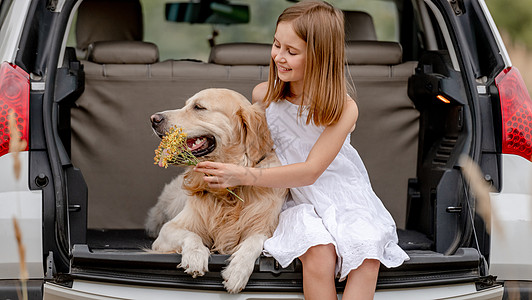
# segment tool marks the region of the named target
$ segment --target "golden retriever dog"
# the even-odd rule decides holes
[[[152,246],[152,250],[160,252],[174,252],[181,253],[181,262],[178,266],[194,277],[204,275],[208,270],[208,261],[210,253],[230,254],[229,264],[222,272],[225,287],[229,293],[237,293],[244,288],[253,270],[255,262],[262,252],[264,241],[273,234],[278,222],[278,217],[288,190],[250,186],[239,186],[231,189],[244,200],[243,202],[224,189],[210,189],[204,181],[203,174],[194,171],[189,167],[185,172],[166,185],[155,206],[149,211],[145,229],[153,237],[157,236]],[[151,116],[152,128],[160,138],[173,126],[182,127],[187,134],[187,142],[193,154],[201,160],[206,160],[230,163],[257,168],[279,165],[267,125],[263,109],[250,103],[245,97],[234,91],[226,89],[205,89],[188,99],[184,108],[157,113]]]

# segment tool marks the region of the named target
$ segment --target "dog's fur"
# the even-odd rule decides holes
[[[208,269],[208,260],[211,252],[231,255],[229,264],[222,273],[226,289],[232,293],[240,292],[245,286],[253,270],[256,259],[261,254],[264,240],[271,236],[278,222],[278,218],[287,190],[252,186],[240,186],[233,189],[245,202],[240,201],[225,189],[210,189],[204,181],[202,175],[188,168],[185,172],[166,185],[155,206],[149,212],[145,228],[152,237],[158,236],[152,246],[152,250],[164,252],[176,252],[182,254],[180,267],[194,277],[203,275]],[[198,158],[205,160],[230,163],[251,167],[267,167],[280,165],[273,149],[273,142],[270,136],[263,110],[256,105],[251,105],[247,99],[239,93],[225,89],[208,89],[199,92],[188,100],[182,109],[161,112],[152,116],[152,126],[156,134],[161,137],[173,126],[183,127],[189,138],[205,136],[213,137],[216,145],[213,151]]]

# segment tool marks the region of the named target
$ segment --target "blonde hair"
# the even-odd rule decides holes
[[[345,49],[344,16],[342,12],[326,2],[316,1],[302,1],[284,10],[277,20],[277,25],[282,22],[290,22],[296,34],[307,43],[306,56],[306,62],[302,100],[299,109],[299,116],[301,116],[305,99],[310,99],[308,108],[307,125],[311,121],[317,126],[334,124],[339,120],[346,101],[347,93],[345,78]],[[281,81],[278,76],[276,65],[272,57],[270,61],[268,87],[264,101],[267,107],[270,103],[293,96],[290,91],[290,83]]]

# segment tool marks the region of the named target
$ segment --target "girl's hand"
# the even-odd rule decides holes
[[[194,171],[205,174],[204,179],[210,188],[225,188],[232,187],[240,185],[245,185],[245,180],[248,170],[244,167],[231,164],[222,163],[205,161],[206,162],[200,162],[195,168],[194,166]]]

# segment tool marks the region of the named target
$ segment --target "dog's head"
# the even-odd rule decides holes
[[[164,111],[153,114],[150,118],[154,132],[161,138],[174,126],[181,127],[188,137],[187,144],[194,155],[202,160],[213,160],[223,162],[230,162],[252,166],[272,150],[273,145],[263,111],[257,106],[252,104],[242,95],[234,91],[226,89],[207,89],[199,92],[187,100],[185,105],[182,109]]]

